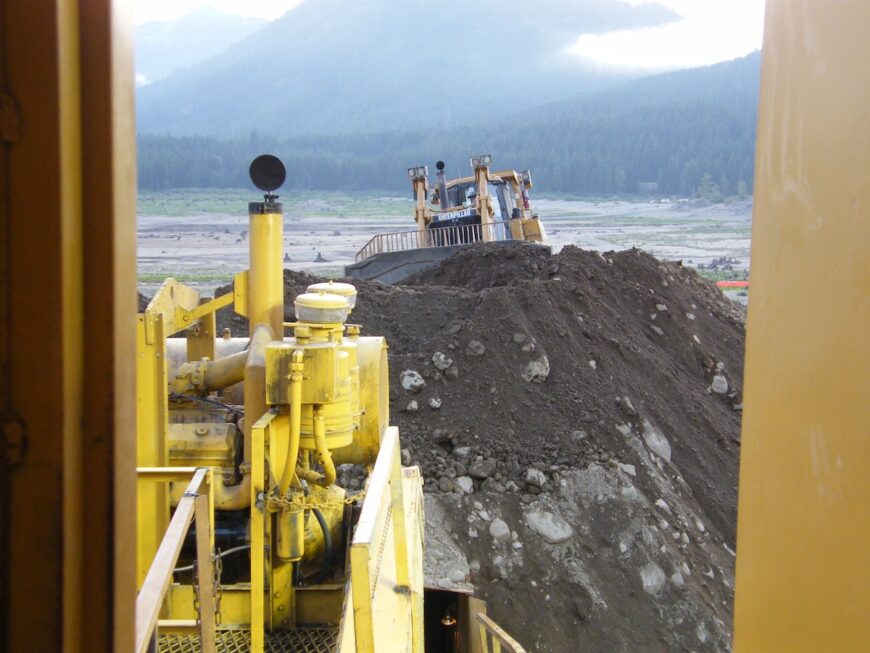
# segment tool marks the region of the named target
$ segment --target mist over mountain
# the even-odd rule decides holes
[[[406,168],[446,160],[450,174],[467,173],[469,155],[491,153],[496,167],[531,168],[538,190],[585,195],[637,193],[643,183],[655,183],[660,194],[695,195],[705,176],[724,195],[751,193],[759,79],[760,57],[758,52],[733,61],[634,80],[610,89],[571,100],[559,101],[532,109],[515,108],[514,114],[482,124],[444,129],[383,129],[377,132],[324,134],[277,138],[259,129],[242,138],[182,137],[142,134],[139,139],[140,187],[152,189],[187,187],[250,187],[246,165],[256,155],[266,151],[279,155],[288,167],[287,187],[305,189],[377,189],[407,192]]]
[[[268,21],[259,18],[225,14],[209,8],[201,8],[179,19],[170,21],[152,21],[136,26],[134,35],[135,45],[135,68],[137,85],[150,84],[176,71],[205,61],[224,51],[231,45],[263,27]]]
[[[138,124],[140,132],[232,137],[258,133],[278,136],[345,133],[410,128],[451,128],[511,114],[528,107],[605,88],[630,77],[584,63],[566,50],[580,34],[657,26],[680,18],[670,10],[658,4],[631,5],[617,0],[539,0],[533,3],[510,0],[306,0],[275,21],[269,23],[212,58],[138,90]]]

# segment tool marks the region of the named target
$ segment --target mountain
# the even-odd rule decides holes
[[[540,0],[534,3],[514,0],[305,0],[286,14],[210,60],[174,74],[164,80],[138,90],[139,128],[141,132],[232,136],[247,135],[254,130],[272,135],[373,131],[391,128],[451,127],[515,112],[522,108],[603,88],[628,77],[587,65],[566,51],[578,35],[661,25],[680,17],[659,4],[632,5],[618,0]]]
[[[267,151],[279,155],[288,167],[288,188],[407,190],[406,167],[446,160],[451,176],[458,167],[467,172],[469,155],[492,153],[495,167],[531,168],[538,190],[585,195],[636,192],[641,182],[656,182],[660,193],[693,195],[706,173],[725,195],[751,191],[760,64],[758,51],[740,59],[701,68],[656,75],[569,101],[555,102],[478,125],[447,129],[396,130],[354,134],[308,135],[277,139],[257,130],[241,139],[139,135],[139,179],[141,188],[206,187],[248,187],[247,164],[256,155]]]
[[[268,23],[265,19],[226,14],[207,8],[201,8],[179,19],[171,21],[151,21],[135,27],[135,66],[137,85],[151,84],[178,70],[203,62],[226,50],[231,45],[248,36]]]

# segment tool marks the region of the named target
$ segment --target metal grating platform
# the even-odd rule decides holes
[[[265,653],[334,653],[336,646],[337,630],[325,628],[306,628],[292,631],[282,631],[266,634]],[[195,635],[160,635],[158,639],[158,653],[200,653],[199,637]],[[250,631],[236,630],[234,631],[218,631],[217,636],[217,652],[222,653],[250,653]]]

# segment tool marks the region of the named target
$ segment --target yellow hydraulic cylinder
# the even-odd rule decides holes
[[[249,331],[252,333],[257,324],[266,324],[271,326],[274,339],[281,339],[283,334],[283,269],[282,258],[283,236],[283,216],[281,204],[273,201],[255,202],[249,204],[249,244],[250,266],[248,285],[248,305]]]

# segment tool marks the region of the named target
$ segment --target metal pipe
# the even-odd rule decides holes
[[[202,373],[203,384],[206,391],[214,391],[228,387],[243,380],[244,376],[244,370],[247,359],[247,350],[213,361],[206,361]]]
[[[447,190],[446,176],[444,172],[444,168],[445,166],[443,161],[439,161],[436,165],[438,170],[437,175],[437,182],[439,190],[440,207],[442,211],[447,211],[450,206]]]
[[[333,484],[336,478],[336,469],[329,450],[327,446],[327,442],[325,432],[325,419],[320,409],[316,409],[314,413],[313,422],[313,432],[318,460],[322,466],[324,471],[322,474],[313,470],[301,467],[297,467],[297,475],[302,479],[322,487],[327,487]]]
[[[318,456],[319,461],[324,470],[323,486],[328,486],[334,484],[336,477],[336,471],[327,443],[325,432],[325,419],[320,409],[316,409],[314,413],[314,422],[313,427],[316,451]]]
[[[251,203],[249,210],[249,251],[248,312],[250,333],[259,324],[269,324],[276,339],[281,339],[283,335],[283,314],[284,310],[282,249],[283,237],[283,216],[280,203],[271,202]]]
[[[265,347],[273,338],[273,333],[270,327],[264,324],[259,324],[254,331],[249,345],[244,373],[244,402],[245,416],[243,420],[243,446],[242,480],[240,484],[233,486],[215,485],[215,508],[230,510],[242,509],[250,506],[251,477],[250,470],[252,453],[251,446],[251,432],[253,424],[266,412],[265,389]]]
[[[223,389],[243,380],[244,376],[244,370],[247,359],[247,351],[242,351],[213,361],[209,360],[185,362],[178,367],[171,382],[172,391],[179,394],[184,394],[192,390],[204,393]]]
[[[290,385],[290,438],[285,466],[282,475],[279,486],[279,496],[284,497],[295,476],[296,465],[298,457],[301,431],[302,389],[304,352],[298,348],[292,353],[291,360]]]

